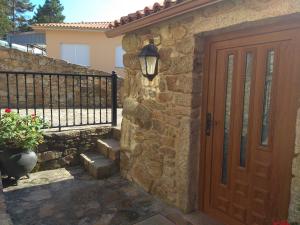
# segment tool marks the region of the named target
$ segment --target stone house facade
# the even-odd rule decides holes
[[[121,172],[123,176],[133,181],[150,193],[187,212],[197,209],[205,212],[204,192],[206,179],[205,151],[206,101],[208,85],[206,65],[208,60],[207,43],[206,37],[217,37],[225,33],[261,29],[268,30],[273,24],[294,21],[300,24],[300,1],[296,0],[236,0],[214,1],[194,0],[190,1],[165,1],[163,5],[155,4],[152,9],[146,8],[143,13],[131,14],[115,22],[115,28],[106,34],[112,37],[125,34],[123,41],[123,48],[126,52],[123,59],[127,74],[124,83],[124,101],[121,142]],[[293,162],[288,173],[290,173],[289,205],[283,211],[288,212],[272,219],[286,219],[287,215],[291,221],[300,222],[300,174],[299,129],[300,113],[298,109],[298,116],[293,121],[293,132],[297,133],[292,135],[294,145]],[[149,39],[153,39],[160,56],[157,76],[151,82],[142,76],[138,56],[141,48],[147,44]],[[266,218],[256,223],[243,222],[243,224],[266,224]],[[224,224],[230,224],[226,219]],[[247,213],[241,212],[242,217]],[[234,224],[241,224],[234,220]],[[208,212],[211,216],[215,214]]]

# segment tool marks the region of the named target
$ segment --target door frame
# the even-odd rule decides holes
[[[240,25],[234,25],[228,28],[224,28],[200,34],[199,38],[204,44],[204,54],[205,56],[203,60],[203,96],[201,100],[202,102],[200,134],[200,143],[201,149],[200,153],[199,174],[199,183],[198,206],[199,210],[205,213],[212,214],[205,209],[204,203],[206,194],[206,185],[210,185],[212,183],[207,184],[206,170],[207,162],[206,157],[208,153],[208,141],[209,137],[206,136],[206,127],[207,113],[211,112],[209,102],[209,100],[212,96],[211,88],[209,82],[211,52],[212,45],[217,42],[236,39],[245,37],[271,33],[272,32],[278,32],[287,30],[300,28],[300,14],[293,14],[291,15],[281,16],[269,19],[264,19]],[[294,154],[294,150],[287,153],[292,162]],[[291,186],[292,170],[289,171],[291,175],[289,179],[290,180],[289,184]],[[295,139],[295,131],[293,134],[293,139]],[[227,223],[231,224],[231,221],[224,221]],[[288,212],[288,205],[286,210]],[[296,127],[296,120],[295,125]]]

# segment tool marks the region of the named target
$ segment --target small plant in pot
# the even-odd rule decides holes
[[[37,156],[35,152],[39,144],[43,143],[44,139],[42,128],[47,127],[47,124],[40,118],[34,115],[26,116],[22,116],[16,112],[12,112],[10,109],[6,109],[3,115],[0,120],[0,164],[1,172],[9,177],[13,177],[17,180],[21,177],[26,175],[33,170],[37,162]]]

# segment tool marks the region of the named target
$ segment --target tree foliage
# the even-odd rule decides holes
[[[32,23],[42,23],[59,22],[63,22],[65,18],[63,14],[64,7],[60,2],[60,0],[45,0],[45,3],[41,6],[40,4],[32,19],[28,18],[28,12],[32,12],[35,7],[31,2],[31,0],[0,0],[0,38],[4,36],[11,31],[27,31],[31,30],[29,26]]]
[[[43,6],[39,5],[35,14],[33,18],[33,22],[36,23],[56,23],[63,22],[65,18],[65,17],[63,14],[64,7],[63,6],[60,2],[60,0],[46,0]]]
[[[12,24],[10,20],[9,19],[9,8],[7,2],[7,0],[0,0],[0,38],[2,37],[10,31],[11,31],[12,27]]]
[[[31,0],[6,0],[8,4],[8,8],[10,12],[10,16],[9,16],[13,24],[13,27],[15,31],[25,31],[29,30],[29,26],[30,20],[26,15],[27,12],[31,12],[33,11],[35,6],[29,1]]]

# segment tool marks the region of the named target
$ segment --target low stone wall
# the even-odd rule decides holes
[[[45,142],[39,146],[37,151],[38,159],[38,163],[34,171],[39,171],[59,168],[78,165],[79,163],[79,155],[86,151],[95,149],[96,145],[96,141],[101,137],[105,137],[110,135],[111,130],[111,126],[102,126],[100,127],[88,128],[80,130],[72,130],[60,132],[47,132],[45,135]]]
[[[0,48],[0,71],[15,71],[28,72],[55,73],[59,74],[63,73],[70,74],[93,75],[111,75],[111,71],[106,72],[90,69],[86,67],[68,63],[65,61],[23,52],[13,49]],[[107,79],[107,85],[105,78],[96,78],[94,79],[89,77],[88,82],[84,79],[80,82],[79,77],[76,77],[73,81],[72,77],[66,78],[62,77],[59,79],[60,95],[60,107],[71,106],[79,107],[80,106],[94,108],[94,102],[96,106],[100,106],[100,95],[102,107],[106,102],[109,107],[111,104],[111,84],[110,79]],[[35,100],[36,107],[41,107],[44,101],[45,108],[51,104],[54,108],[58,107],[58,80],[56,76],[52,76],[51,84],[52,98],[52,103],[50,103],[50,81],[49,76],[44,76],[43,83],[43,91],[42,88],[42,76],[37,76],[34,81],[31,75],[27,76],[26,87],[24,76],[19,76],[17,85],[16,78],[13,74],[9,76],[9,85],[10,107],[16,107],[18,95],[19,107],[24,108],[26,102],[29,108],[33,108]],[[0,107],[7,107],[8,100],[7,99],[7,79],[6,74],[0,74]],[[123,84],[123,78],[118,78],[118,104],[120,108],[122,106],[121,99],[121,88]],[[25,97],[25,88],[27,91],[27,100]],[[93,98],[94,94],[96,96],[95,103]],[[44,99],[42,99],[42,90],[44,94]],[[74,96],[73,93],[73,83],[74,81]],[[106,96],[106,84],[108,96]],[[18,84],[18,94],[16,87]],[[89,102],[87,101],[87,97],[89,98]]]
[[[7,212],[7,210],[4,196],[3,191],[2,179],[1,179],[0,180],[0,224],[3,225],[13,225],[13,224],[9,215]],[[0,178],[1,178],[1,172],[0,173]]]

